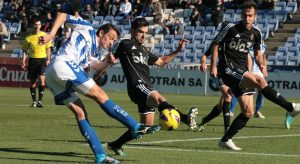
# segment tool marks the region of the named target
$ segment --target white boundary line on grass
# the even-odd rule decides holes
[[[165,143],[182,142],[186,142],[201,141],[214,140],[218,140],[221,138],[196,138],[192,139],[188,139],[172,140],[168,140],[154,141],[146,142],[142,142],[134,143],[138,145],[139,144],[154,144]],[[299,137],[300,135],[300,134],[291,134],[289,135],[278,135],[262,136],[249,136],[233,137],[236,139],[245,139],[262,138],[274,138],[291,137]]]
[[[208,153],[215,153],[228,154],[245,155],[249,155],[264,156],[268,156],[285,157],[300,157],[300,155],[292,154],[278,154],[260,153],[256,153],[232,151],[233,150],[225,151],[217,151],[205,150],[187,149],[170,148],[166,148],[148,147],[130,146],[126,146],[126,148],[137,149],[150,150],[148,149],[155,150],[172,151],[187,152],[191,152]]]
[[[218,140],[221,138],[194,138],[194,139],[174,140],[165,140],[157,141],[143,142],[133,143],[138,146],[129,145],[125,146],[126,148],[137,149],[150,150],[148,149],[154,150],[173,151],[186,152],[190,152],[209,153],[215,153],[228,154],[247,155],[266,156],[286,157],[295,157],[299,158],[300,156],[300,155],[296,154],[280,154],[260,153],[243,152],[237,151],[217,151],[207,150],[187,149],[169,148],[149,147],[142,147],[142,145],[153,144],[163,143],[182,142],[188,142],[201,141],[214,140]],[[282,135],[262,136],[248,136],[234,137],[237,139],[244,139],[263,138],[273,138],[292,137],[299,137],[300,135],[300,134],[291,134],[289,135]]]

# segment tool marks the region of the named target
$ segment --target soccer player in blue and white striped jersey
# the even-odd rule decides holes
[[[83,95],[96,101],[99,106],[111,117],[119,121],[130,130],[133,138],[141,138],[143,134],[153,133],[159,130],[160,126],[144,126],[139,123],[124,110],[110,99],[107,95],[83,69],[89,66],[98,71],[102,71],[115,61],[115,59],[111,53],[104,61],[100,62],[94,55],[97,48],[101,47],[107,49],[112,46],[114,42],[118,39],[120,33],[113,25],[109,24],[101,26],[97,32],[94,31],[92,25],[79,17],[77,18],[64,13],[59,13],[49,34],[39,38],[40,43],[43,44],[48,42],[54,38],[59,27],[64,23],[72,29],[70,36],[54,57],[51,62],[46,71],[46,78],[47,84],[54,96],[55,102],[57,105],[64,104],[73,112],[77,120],[79,128],[82,134],[87,140],[96,158],[96,163],[119,163],[119,161],[107,156],[103,148],[99,139],[89,123],[86,110],[83,103],[75,91]]]

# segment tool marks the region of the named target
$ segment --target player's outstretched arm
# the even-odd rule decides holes
[[[169,62],[173,61],[173,60],[178,53],[182,51],[183,48],[184,50],[185,45],[187,41],[188,40],[183,39],[181,40],[180,40],[179,44],[176,50],[171,53],[172,54],[162,56],[160,57],[159,58],[155,63],[157,65],[162,67],[169,63]]]
[[[217,76],[217,66],[218,52],[219,44],[214,44],[212,48],[212,55],[211,64],[211,68],[210,72],[211,76],[216,78]]]
[[[91,67],[96,70],[96,72],[94,76],[94,80],[98,79],[111,64],[115,64],[116,62],[116,60],[113,54],[110,52],[107,56],[103,61],[95,60],[94,59],[91,63]]]
[[[39,37],[39,43],[41,44],[45,44],[52,40],[55,36],[58,30],[61,26],[61,25],[65,23],[67,16],[67,14],[65,13],[58,13],[58,14],[53,25],[49,34]]]

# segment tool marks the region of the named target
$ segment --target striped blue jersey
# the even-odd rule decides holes
[[[67,27],[71,28],[71,33],[69,37],[64,44],[64,45],[59,48],[55,57],[61,60],[72,61],[74,64],[82,66],[84,68],[88,66],[89,62],[90,56],[94,55],[96,50],[98,46],[98,43],[96,39],[96,34],[91,24],[88,22],[79,17],[77,18],[73,16],[69,15],[67,15],[66,24]]]
[[[259,72],[257,73],[261,72],[259,67],[258,66],[255,61],[255,56],[254,55],[253,48],[250,49],[250,53],[252,60],[252,70],[250,71],[255,72]],[[264,44],[261,45],[261,50],[263,54],[264,55],[266,54],[264,54],[266,49],[266,45]]]

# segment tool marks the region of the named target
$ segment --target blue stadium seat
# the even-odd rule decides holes
[[[190,44],[194,44],[194,35],[184,35],[184,40],[185,38],[188,42],[186,43]]]
[[[21,23],[17,22],[13,22],[11,26],[9,31],[10,31],[11,34],[19,34],[21,31]]]
[[[174,12],[174,17],[178,18],[182,18],[184,15],[183,16],[184,10],[182,9],[175,9]]]
[[[298,66],[299,64],[299,57],[297,56],[291,56],[288,58],[287,65],[292,66]]]
[[[276,14],[275,10],[269,10],[265,15],[264,19],[275,19],[276,18]]]
[[[173,61],[175,63],[180,63],[184,62],[184,53],[178,53],[175,57]]]
[[[166,55],[167,55],[174,51],[174,46],[171,42],[171,44],[166,44],[164,45],[163,54]]]
[[[187,63],[194,63],[195,59],[195,53],[191,53],[185,52],[185,58],[184,62]]]
[[[196,48],[195,44],[186,44],[184,51],[186,53],[194,53],[196,49]]]
[[[194,35],[203,35],[205,30],[205,27],[203,26],[197,26],[194,31]]]
[[[113,16],[108,15],[104,17],[104,20],[111,21],[115,20],[114,19],[114,16]]]
[[[287,56],[278,56],[277,60],[276,65],[286,65],[287,63]]]
[[[152,53],[158,56],[159,56],[163,55],[164,49],[164,44],[162,43],[160,44],[155,44],[153,50],[152,48]]]
[[[235,10],[233,9],[226,9],[224,13],[223,20],[224,21],[229,18],[234,18]]]
[[[285,43],[285,47],[292,47],[296,46],[297,42],[297,38],[293,37],[288,37],[287,41]]]
[[[293,56],[298,56],[299,52],[299,47],[288,47],[286,52],[286,56],[290,56],[288,57]]]
[[[235,23],[236,21],[237,20],[233,17],[234,18],[225,18],[224,21],[226,21],[230,23]]]
[[[276,11],[276,19],[280,21],[278,22],[284,22],[282,23],[286,22],[287,18],[287,12],[285,11]]]
[[[174,40],[174,35],[165,35],[164,42],[164,43],[168,44],[172,44]]]
[[[160,34],[156,35],[154,37],[154,44],[163,43],[164,41],[164,35]]]
[[[237,9],[235,12],[234,16],[235,20],[235,21],[239,21],[242,20],[242,9]]]
[[[206,51],[207,47],[207,45],[205,44],[196,44],[196,52],[198,52],[202,54]]]
[[[175,35],[173,43],[174,45],[178,45],[181,39],[184,39],[184,35]]]
[[[276,65],[277,61],[277,56],[276,56],[270,55],[272,56],[268,56],[267,63],[267,65]]]
[[[267,19],[260,19],[256,21],[256,24],[260,29],[265,28],[267,27],[268,21]]]
[[[279,20],[275,19],[269,19],[267,26],[267,27],[269,30],[270,31],[277,31],[278,29],[279,24]]]
[[[294,14],[297,10],[297,2],[288,2],[285,9],[286,12]]]
[[[191,16],[192,12],[193,9],[189,8],[186,8],[185,10],[184,8],[183,15],[184,18],[189,18]]]
[[[209,45],[211,44],[215,37],[210,35],[205,37],[207,38],[206,39],[204,44]]]
[[[194,33],[194,31],[195,27],[193,26],[185,26],[184,29],[184,35],[193,35]]]
[[[204,35],[208,36],[206,35],[209,35],[214,36],[215,28],[214,26],[208,26],[205,28]]]
[[[205,35],[194,35],[194,43],[197,44],[203,44],[205,41]]]
[[[274,10],[277,11],[284,11],[286,7],[286,2],[280,1],[276,3],[275,6]]]
[[[257,13],[257,20],[262,19],[264,19],[266,14],[266,10],[258,10]]]
[[[286,47],[278,47],[277,52],[276,50],[275,56],[286,56],[287,54],[287,52],[288,48]]]
[[[267,28],[263,28],[262,30],[261,28],[262,39],[265,40],[269,38],[269,29]]]
[[[11,57],[16,58],[21,58],[22,57],[22,53],[23,53],[22,49],[18,48],[14,48],[11,54]]]

